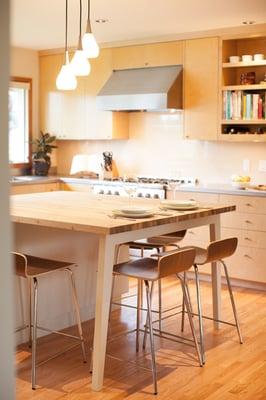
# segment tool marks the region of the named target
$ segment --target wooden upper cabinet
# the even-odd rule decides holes
[[[62,133],[62,98],[63,92],[58,91],[56,87],[56,78],[64,60],[64,58],[62,54],[58,55],[52,55],[44,56],[40,57],[39,62],[39,79],[40,117],[40,129],[45,132],[48,132],[52,135],[59,137]]]
[[[63,55],[47,55],[40,57],[40,125],[41,129],[57,136],[58,140],[124,139],[128,139],[128,114],[99,111],[96,106],[96,96],[101,88],[112,73],[112,49],[101,49],[100,56],[96,59],[90,60],[91,66],[91,72],[89,76],[85,77],[78,77],[78,84],[76,89],[72,91],[58,91],[56,88],[56,77],[59,72],[63,62]]]
[[[212,140],[217,140],[218,136],[219,122],[219,55],[219,38],[212,38],[195,39],[185,41],[184,54],[184,137],[187,139]]]
[[[176,41],[174,42],[170,42],[150,44],[122,47],[113,48],[113,70],[123,69],[149,67],[170,65],[183,64],[183,41]]]

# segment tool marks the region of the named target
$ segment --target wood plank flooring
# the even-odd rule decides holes
[[[219,331],[214,331],[212,322],[205,320],[206,365],[201,369],[198,365],[194,348],[162,339],[155,338],[159,393],[156,398],[164,400],[266,400],[266,293],[239,288],[234,290],[244,340],[244,344],[240,346],[235,328],[223,325]],[[145,367],[150,367],[149,346],[145,354],[141,351],[136,356],[135,347],[135,334],[130,334],[108,344],[108,353],[124,360],[122,361],[107,357],[106,362],[104,388],[102,392],[92,392],[91,387],[91,377],[89,373],[89,363],[83,364],[79,346],[40,366],[37,370],[37,382],[39,386],[36,391],[31,391],[30,378],[31,360],[28,345],[20,345],[16,353],[17,379],[17,400],[88,400],[153,399],[151,373],[128,361],[134,361]],[[124,308],[113,310],[110,332],[110,337],[125,330],[135,328],[135,310]],[[39,362],[53,354],[68,347],[72,342],[64,338],[50,335],[38,340],[38,358]],[[163,281],[163,306],[167,307],[181,301],[181,291],[178,283],[172,277]],[[202,283],[203,308],[206,315],[211,312],[211,288],[209,283]],[[180,314],[164,321],[164,329],[180,334]],[[233,319],[227,290],[222,288],[223,319]],[[92,345],[93,321],[83,323],[87,349]],[[190,285],[193,303],[195,304],[195,288],[192,281]],[[190,336],[189,326],[186,320],[184,336]],[[131,281],[130,292],[135,291],[135,282]],[[133,302],[134,298],[130,298],[127,302]],[[75,326],[67,331],[75,331]]]

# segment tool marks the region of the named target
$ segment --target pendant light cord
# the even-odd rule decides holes
[[[88,0],[88,15],[87,22],[86,33],[92,33],[90,19],[90,0]]]
[[[65,14],[66,18],[65,25],[65,57],[68,49],[68,0],[66,0],[65,4],[66,6]]]
[[[79,24],[79,37],[78,46],[78,50],[82,50],[81,32],[82,28],[82,0],[79,1],[80,5],[80,9]]]
[[[90,21],[90,0],[88,0],[88,21]]]

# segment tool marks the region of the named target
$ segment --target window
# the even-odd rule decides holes
[[[30,116],[31,104],[31,79],[25,78],[13,78],[10,83],[9,92],[9,162],[15,166],[30,164],[30,151],[31,129],[31,120]]]

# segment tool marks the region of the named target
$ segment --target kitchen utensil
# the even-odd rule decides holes
[[[104,151],[106,152],[103,152],[104,164],[103,168],[104,166],[105,171],[112,171],[112,163],[113,153],[108,151]]]

